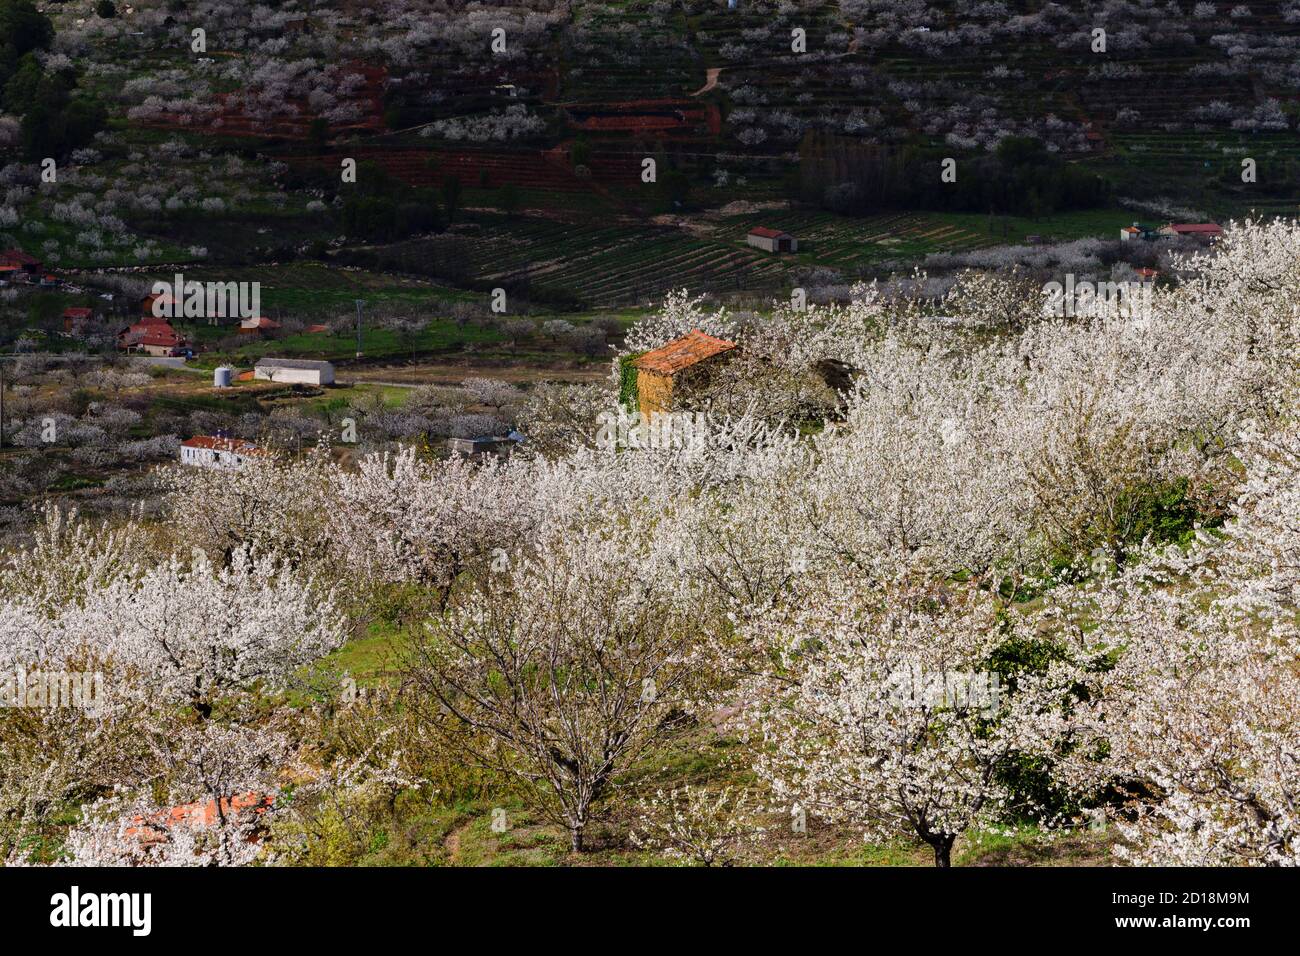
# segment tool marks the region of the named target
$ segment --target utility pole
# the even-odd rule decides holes
[[[362,309],[365,303],[363,299],[354,300],[357,308],[357,317],[356,332],[357,336],[356,353],[356,357],[360,359],[363,355],[362,342]]]

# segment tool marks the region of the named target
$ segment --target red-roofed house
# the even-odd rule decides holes
[[[779,230],[763,227],[754,227],[749,232],[747,238],[748,244],[774,253],[797,251],[798,240],[790,234]]]
[[[719,361],[718,357],[736,348],[736,344],[707,334],[696,328],[689,333],[658,348],[644,353],[632,361],[632,365],[637,369],[637,392],[639,409],[643,415],[672,410],[675,390],[679,395],[686,378],[690,377],[692,386],[703,384],[700,379],[702,365],[711,365]]]
[[[172,357],[180,354],[186,345],[186,339],[164,319],[150,318],[136,323],[120,332],[118,336],[118,346],[120,350],[140,352],[157,357]]]
[[[247,459],[253,456],[265,455],[265,451],[252,443],[241,439],[234,439],[216,436],[195,436],[183,442],[180,448],[180,462],[191,466],[214,468],[240,468]]]
[[[281,324],[268,318],[260,317],[255,317],[241,320],[239,332],[245,334],[258,334],[276,330],[281,328]]]
[[[71,307],[64,310],[62,314],[65,332],[76,334],[82,334],[93,318],[94,314],[93,309],[86,307]]]
[[[1162,236],[1175,237],[1189,237],[1209,240],[1222,237],[1224,231],[1220,225],[1213,223],[1187,224],[1175,224],[1171,223],[1161,228],[1159,232]]]
[[[12,248],[0,252],[0,267],[6,266],[12,266],[14,270],[30,276],[40,276],[44,270],[40,261],[18,249]]]

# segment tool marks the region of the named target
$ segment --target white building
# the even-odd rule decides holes
[[[180,448],[180,462],[184,464],[198,467],[221,468],[240,468],[249,457],[265,454],[260,448],[252,443],[244,440],[212,436],[195,436],[183,442]]]
[[[747,241],[749,245],[774,253],[785,252],[796,252],[798,248],[798,242],[795,237],[784,231],[763,227],[753,227],[747,235]]]
[[[255,364],[254,373],[255,379],[284,383],[319,385],[331,385],[335,382],[334,367],[329,361],[271,358],[262,358]]]

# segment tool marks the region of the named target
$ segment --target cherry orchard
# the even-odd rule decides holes
[[[333,822],[411,792],[433,802],[473,790],[502,795],[565,832],[575,853],[604,844],[656,792],[692,820],[654,828],[665,851],[761,859],[771,821],[719,823],[728,806],[788,815],[792,807],[861,837],[918,840],[944,866],[980,829],[1023,819],[1050,828],[1097,807],[1115,817],[1121,859],[1142,863],[1296,863],[1296,603],[1298,596],[1296,385],[1300,378],[1300,229],[1288,222],[1234,224],[1217,247],[1179,263],[1177,283],[1157,288],[1145,313],[1048,317],[1020,275],[965,275],[933,301],[899,300],[879,287],[858,287],[851,303],[739,316],[679,293],[628,336],[628,355],[694,327],[731,336],[740,352],[734,371],[697,396],[702,440],[670,448],[599,448],[600,415],[619,406],[617,360],[605,385],[542,389],[531,409],[541,440],[492,465],[436,460],[411,447],[341,465],[323,448],[222,474],[162,468],[163,511],[106,528],[52,509],[0,568],[0,663],[12,668],[102,672],[108,692],[102,711],[9,707],[0,712],[0,839],[7,859],[228,862],[330,860],[340,828]],[[763,791],[743,801],[684,787],[701,781],[646,775],[703,738],[737,748]],[[169,809],[254,794],[272,798],[264,813],[235,815],[211,841],[176,831],[132,846],[127,831]],[[380,636],[395,653],[374,696],[364,701],[338,659]],[[1028,763],[1044,778],[1032,787],[1009,769]]]

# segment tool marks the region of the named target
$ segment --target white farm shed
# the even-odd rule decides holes
[[[319,385],[329,385],[335,382],[334,367],[329,361],[271,358],[262,358],[254,366],[255,379],[284,383]]]
[[[249,457],[263,455],[264,451],[252,443],[244,440],[227,438],[223,436],[195,436],[181,443],[180,450],[180,460],[182,464],[201,467],[227,469],[241,467]]]
[[[798,247],[798,240],[789,233],[780,230],[763,227],[753,227],[747,235],[747,241],[749,245],[774,253],[785,252],[796,252]]]

